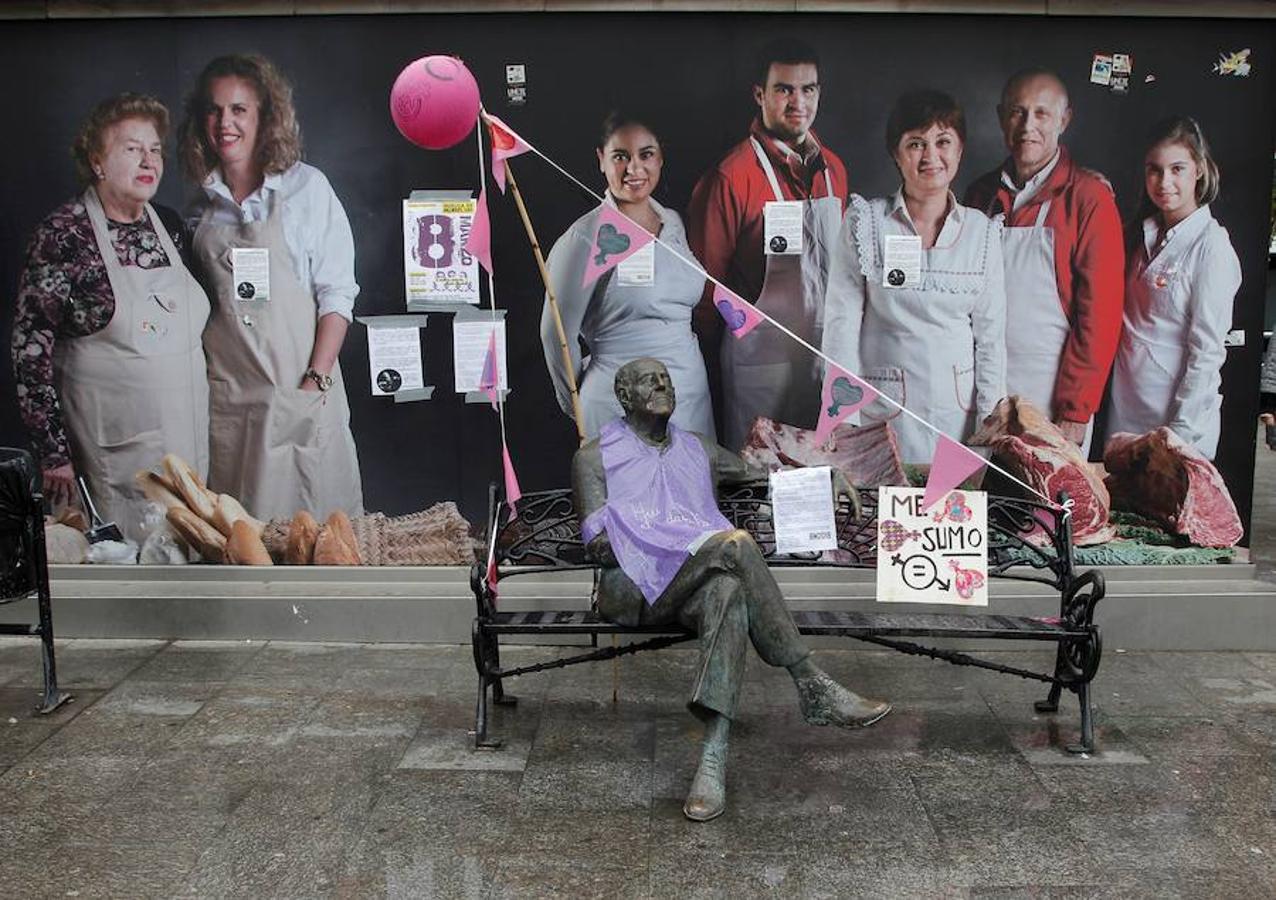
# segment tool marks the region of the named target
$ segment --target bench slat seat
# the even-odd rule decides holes
[[[1085,629],[1071,628],[1058,619],[1014,616],[922,613],[872,613],[836,610],[799,610],[792,613],[802,635],[856,636],[882,636],[969,637],[1058,641],[1086,637]],[[495,634],[681,634],[682,629],[665,625],[634,627],[620,625],[607,621],[592,610],[496,612],[486,628]]]

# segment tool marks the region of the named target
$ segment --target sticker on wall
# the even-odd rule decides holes
[[[467,191],[414,191],[411,197],[403,201],[403,253],[407,307],[414,311],[453,309],[460,305],[477,305],[480,301],[478,260],[466,247],[478,203]]]
[[[507,64],[505,68],[507,88],[507,103],[512,106],[520,106],[525,105],[527,96],[526,75],[526,66],[522,64]]]
[[[1103,86],[1109,85],[1111,79],[1113,64],[1113,56],[1106,54],[1094,54],[1089,79],[1091,83]]]
[[[1112,74],[1109,86],[1112,93],[1123,95],[1128,93],[1130,80],[1128,75],[1120,75]]]
[[[1122,53],[1115,53],[1112,57],[1112,75],[1131,75],[1133,71],[1133,58],[1130,54]]]
[[[1225,52],[1220,52],[1218,61],[1214,65],[1212,71],[1221,76],[1249,77],[1251,66],[1249,60],[1250,48],[1240,50],[1229,53]]]

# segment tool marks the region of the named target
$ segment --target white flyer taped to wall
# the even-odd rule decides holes
[[[374,396],[392,395],[402,390],[420,389],[424,387],[424,379],[419,327],[367,327],[367,333],[371,391]]]
[[[477,319],[453,322],[454,366],[455,389],[459,394],[483,390],[481,383],[492,331],[496,332],[496,345],[497,391],[507,390],[505,323],[503,319],[495,321]]]

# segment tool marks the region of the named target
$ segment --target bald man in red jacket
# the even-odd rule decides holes
[[[1058,141],[1072,118],[1066,86],[1056,74],[1035,68],[1012,75],[1005,87],[997,110],[1009,156],[1004,164],[971,184],[964,203],[993,217],[1003,215],[1007,312],[1007,390],[1034,403],[1087,453],[1095,414],[1100,405],[1122,329],[1124,249],[1120,218],[1110,184],[1099,174],[1077,166]]]

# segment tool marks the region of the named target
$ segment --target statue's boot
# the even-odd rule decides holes
[[[824,672],[817,670],[812,674],[794,678],[801,709],[806,722],[815,725],[834,725],[844,727],[868,727],[888,714],[892,708],[888,702],[867,699],[840,685]]]
[[[711,820],[721,815],[726,809],[725,782],[725,746],[721,747],[706,747],[703,753],[684,806],[684,815],[694,821],[702,822]]]

